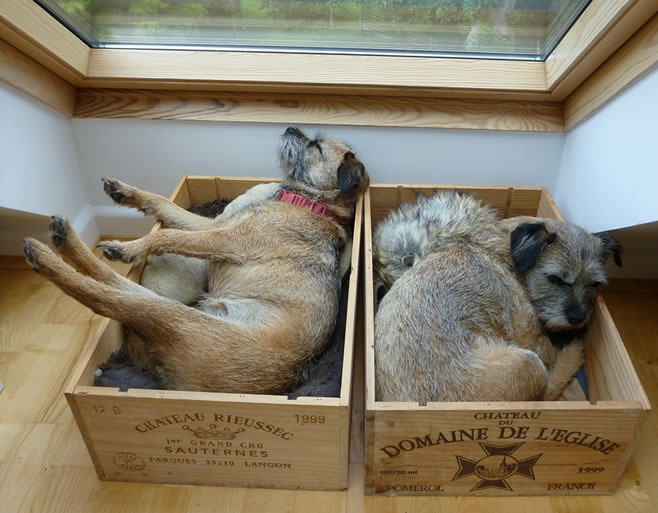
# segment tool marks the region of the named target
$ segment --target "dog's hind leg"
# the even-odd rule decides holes
[[[59,253],[70,261],[84,274],[115,289],[157,297],[156,293],[132,281],[116,272],[100,258],[93,254],[91,250],[84,244],[65,218],[52,215],[49,227],[51,241]],[[154,363],[147,353],[143,338],[125,324],[125,329],[123,345],[133,365],[153,370]],[[115,291],[108,291],[109,296]],[[79,273],[72,275],[77,278]]]
[[[535,352],[507,344],[504,340],[487,339],[485,343],[476,346],[472,354],[472,360],[463,377],[468,376],[463,385],[468,392],[469,397],[464,400],[491,401],[529,401],[541,399],[545,389],[548,378],[548,370]]]
[[[277,326],[257,328],[224,321],[172,300],[117,289],[76,272],[47,246],[33,239],[25,239],[25,249],[27,259],[34,269],[67,294],[102,316],[109,317],[125,324],[143,336],[147,352],[156,357],[172,387],[183,389],[248,393],[267,393],[281,391],[294,375],[294,367],[289,358],[281,358],[282,354],[293,350],[286,336],[277,333]],[[258,372],[264,361],[268,363],[268,372]]]
[[[185,210],[163,196],[138,189],[127,184],[111,178],[102,177],[104,192],[120,205],[136,208],[147,215],[153,215],[166,227],[189,231],[207,230],[214,227],[213,219],[203,217]]]
[[[581,340],[575,340],[567,345],[557,352],[555,360],[549,371],[548,381],[543,399],[551,401],[558,400],[566,386],[567,386],[575,373],[580,369],[584,362],[584,342]]]
[[[141,333],[156,337],[168,337],[170,328],[166,327],[167,323],[182,319],[191,312],[197,311],[180,303],[162,297],[145,289],[148,293],[141,293],[139,284],[135,290],[118,288],[79,273],[51,250],[48,246],[34,239],[29,238],[24,240],[24,250],[28,261],[34,270],[49,280],[61,290],[98,314],[124,323]]]

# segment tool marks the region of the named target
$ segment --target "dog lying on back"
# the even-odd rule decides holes
[[[284,176],[277,199],[267,198],[220,219],[208,219],[188,212],[161,196],[145,192],[115,180],[106,180],[106,192],[117,202],[156,216],[167,228],[130,242],[107,241],[100,244],[106,257],[131,262],[160,250],[209,260],[208,291],[196,309],[164,297],[119,275],[90,252],[63,218],[51,218],[51,240],[58,252],[70,259],[83,272],[77,272],[47,246],[33,239],[24,240],[28,263],[63,291],[98,313],[124,323],[139,336],[130,338],[132,361],[143,359],[161,371],[169,389],[265,394],[282,392],[297,376],[307,362],[322,350],[335,324],[340,287],[339,254],[349,235],[344,226],[353,216],[356,200],[369,181],[364,167],[347,145],[327,138],[310,139],[292,126],[282,135],[278,154]]]
[[[207,289],[208,280],[209,260],[189,257],[173,253],[149,254],[141,278],[141,284],[159,295],[176,300],[188,305],[195,305]],[[280,183],[273,182],[256,185],[227,204],[222,213],[214,218],[216,222],[269,200],[274,200],[281,187]],[[348,238],[345,245],[341,251],[340,262],[340,271],[342,277],[346,274],[350,266],[352,243],[351,238]],[[104,188],[111,197],[113,186],[112,181],[104,178]]]
[[[208,280],[209,260],[189,257],[173,253],[150,254],[141,276],[141,284],[151,290],[162,296],[174,299],[188,305],[192,305],[196,303],[207,289]],[[222,213],[215,217],[215,221],[233,215],[240,211],[274,198],[280,189],[280,183],[266,183],[256,185],[226,205]],[[108,179],[103,179],[105,192],[111,197],[113,193],[113,182]]]
[[[521,217],[497,220],[495,213],[473,197],[451,191],[438,193],[432,197],[419,196],[417,203],[403,205],[377,226],[373,238],[375,272],[390,289],[380,304],[375,319],[376,397],[377,401],[411,401],[423,404],[432,401],[517,401],[556,400],[584,360],[582,339],[577,337],[560,350],[551,343],[550,333],[582,329],[589,319],[599,286],[606,283],[605,265],[610,256],[621,266],[620,245],[608,234],[593,235],[574,225],[548,219]]]

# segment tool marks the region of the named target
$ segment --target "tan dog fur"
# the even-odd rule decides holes
[[[340,282],[338,262],[340,251],[349,235],[341,224],[290,204],[269,199],[217,220],[203,218],[187,212],[161,196],[139,190],[115,180],[106,180],[106,191],[118,202],[154,215],[168,227],[132,242],[110,242],[100,244],[106,256],[132,261],[159,250],[210,260],[208,294],[196,309],[159,295],[118,275],[83,244],[65,219],[54,217],[51,222],[51,239],[56,248],[80,269],[78,273],[47,246],[33,239],[25,239],[25,251],[29,264],[66,293],[98,313],[124,323],[140,336],[128,338],[135,359],[161,371],[171,389],[246,393],[279,393],[295,380],[302,367],[322,349],[333,329],[338,305]],[[311,140],[291,127],[282,135],[278,155],[284,175],[282,188],[323,203],[345,223],[352,217],[357,197],[368,182],[367,174],[348,146],[324,137]]]

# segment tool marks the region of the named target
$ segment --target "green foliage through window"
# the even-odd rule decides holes
[[[587,0],[206,0],[39,0],[51,10],[64,19],[94,46],[121,45],[198,46],[237,47],[266,49],[273,48],[349,50],[451,54],[469,54],[536,59],[544,58],[586,6]]]

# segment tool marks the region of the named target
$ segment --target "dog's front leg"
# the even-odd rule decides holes
[[[210,229],[214,226],[213,219],[203,217],[192,213],[180,207],[165,197],[156,194],[141,190],[115,179],[104,177],[102,179],[105,193],[120,205],[136,208],[145,214],[155,216],[165,227],[191,231],[206,230]]]
[[[558,400],[560,396],[575,374],[581,367],[584,363],[584,341],[580,339],[575,339],[557,352],[553,365],[548,370],[548,381],[544,395],[544,400],[553,401]]]
[[[260,250],[260,244],[254,242],[253,238],[246,238],[231,229],[222,229],[197,232],[164,229],[151,233],[139,239],[127,242],[115,241],[103,241],[97,246],[102,249],[104,256],[111,260],[119,259],[127,263],[143,258],[153,251],[162,251],[175,253],[187,256],[207,259],[240,262],[250,255],[258,254]]]

